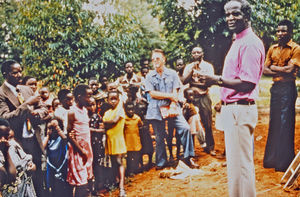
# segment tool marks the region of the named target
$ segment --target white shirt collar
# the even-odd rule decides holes
[[[131,81],[128,81],[127,74],[127,72],[124,76],[124,81],[125,79],[127,83],[130,83],[134,81],[137,82],[138,81],[137,76],[134,72],[133,75],[131,79],[129,80]]]
[[[13,92],[15,96],[18,96],[17,88],[6,81],[4,82],[7,87]]]

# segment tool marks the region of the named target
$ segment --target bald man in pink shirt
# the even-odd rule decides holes
[[[207,85],[217,85],[221,86],[221,94],[222,106],[221,110],[223,127],[224,127],[228,178],[228,189],[230,197],[252,197],[256,196],[255,183],[255,172],[253,158],[253,137],[258,115],[257,108],[255,101],[258,97],[259,90],[258,83],[262,74],[264,65],[265,51],[263,43],[253,32],[250,23],[250,17],[251,9],[249,3],[243,0],[231,0],[224,5],[226,17],[226,21],[230,30],[234,33],[235,38],[226,56],[222,76],[212,75],[201,76],[201,81]]]

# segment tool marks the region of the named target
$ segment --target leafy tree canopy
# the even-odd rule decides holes
[[[148,39],[149,36],[156,37],[143,27],[139,20],[134,15],[126,14],[110,14],[103,17],[104,24],[99,24],[94,22],[97,13],[83,9],[83,4],[86,1],[72,0],[53,0],[49,1],[39,0],[22,0],[24,1],[4,1],[1,11],[6,12],[10,11],[11,15],[5,14],[7,22],[6,24],[11,24],[5,30],[1,29],[1,35],[6,36],[10,34],[9,42],[3,42],[0,44],[9,45],[2,53],[6,57],[19,57],[25,68],[25,74],[29,74],[34,76],[52,89],[63,86],[72,87],[92,76],[101,76],[106,75],[110,78],[114,78],[121,74],[125,61],[138,61],[141,56],[145,55],[147,48],[151,48],[152,44]],[[13,50],[7,48],[18,49],[18,52],[13,53]],[[11,10],[11,2],[15,4]]]
[[[205,53],[205,59],[211,62],[215,67],[217,73],[220,73],[226,53],[231,42],[231,36],[226,26],[223,7],[228,0],[208,0],[204,1],[200,0],[191,1],[177,0],[149,0],[151,3],[154,16],[158,17],[161,23],[164,24],[164,35],[167,41],[165,48],[168,54],[170,64],[174,63],[177,58],[183,58],[187,61],[189,61],[191,56],[190,53],[194,46],[201,45]],[[254,29],[263,40],[267,48],[273,41],[275,37],[275,30],[279,21],[283,19],[288,19],[294,22],[295,25],[294,40],[299,43],[299,38],[300,34],[299,29],[299,0],[274,0],[270,1],[260,0],[249,0],[250,3],[253,9],[252,18],[252,25]]]
[[[122,1],[108,0],[97,1],[93,0],[0,0],[0,63],[7,58],[13,58],[19,61],[24,65],[25,74],[29,74],[34,76],[52,89],[63,86],[72,87],[76,84],[92,76],[100,77],[105,75],[112,79],[122,74],[125,62],[132,61],[136,63],[136,69],[141,58],[149,58],[151,49],[156,47],[163,48],[166,52],[169,64],[174,65],[176,58],[183,58],[186,62],[190,60],[190,52],[194,46],[201,45],[205,53],[205,59],[214,64],[217,73],[221,72],[224,58],[231,42],[231,36],[226,26],[223,7],[227,0],[197,0],[193,1],[177,0],[126,0]],[[249,0],[253,9],[252,20],[253,28],[263,40],[267,49],[269,45],[273,43],[275,38],[275,30],[279,21],[286,18],[294,22],[294,40],[299,43],[300,39],[299,16],[299,0]],[[115,11],[108,13],[102,12],[98,7],[94,10],[84,9],[85,4],[90,6],[92,2],[101,6],[109,5]]]

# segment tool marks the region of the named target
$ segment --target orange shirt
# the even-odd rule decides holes
[[[126,115],[125,122],[124,133],[127,150],[128,151],[140,151],[142,147],[139,132],[139,125],[143,125],[142,124],[141,118],[138,115],[134,114],[132,118],[131,118]]]
[[[299,66],[300,66],[300,46],[296,43],[291,40],[286,44],[287,45],[282,47],[277,44],[271,46],[268,51],[265,62],[265,66],[269,67],[272,65],[283,67],[283,66],[287,66],[289,61],[291,61],[291,63],[297,66],[297,70],[296,68],[295,71],[290,74],[286,75],[276,76],[273,77],[273,81],[294,81],[296,78],[297,71]]]

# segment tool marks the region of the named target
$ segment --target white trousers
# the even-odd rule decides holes
[[[228,181],[229,197],[252,197],[256,196],[255,183],[255,171],[253,158],[254,150],[254,130],[257,123],[258,114],[256,105],[246,105],[233,104],[229,105],[223,105],[221,110],[222,116],[222,123],[224,127],[225,139],[226,153]]]

